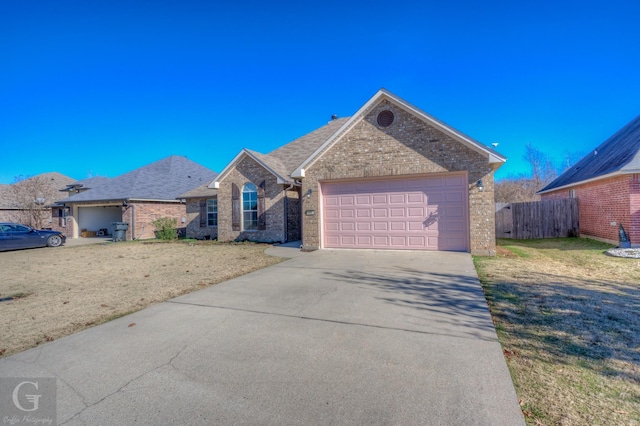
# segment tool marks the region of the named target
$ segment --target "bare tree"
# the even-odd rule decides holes
[[[35,176],[27,178],[23,176],[17,176],[12,185],[9,193],[12,198],[11,203],[16,209],[13,214],[14,220],[37,229],[41,229],[48,225],[51,219],[51,210],[50,205],[57,199],[61,198],[58,188],[49,180],[45,177],[41,176]]]
[[[538,190],[556,178],[558,174],[557,170],[549,156],[540,151],[539,149],[532,146],[529,142],[525,148],[525,153],[524,158],[529,164],[531,168],[531,175],[534,185],[539,186]]]
[[[558,171],[550,157],[528,143],[525,148],[524,160],[530,165],[530,174],[525,174],[513,175],[495,182],[495,202],[519,202],[536,201],[540,200],[540,196],[535,193],[552,181],[558,176]]]

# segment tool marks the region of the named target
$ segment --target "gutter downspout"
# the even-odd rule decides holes
[[[132,221],[131,226],[131,230],[132,240],[135,240],[135,204],[132,204],[130,205],[131,209]]]

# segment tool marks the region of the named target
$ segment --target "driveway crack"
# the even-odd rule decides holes
[[[463,336],[458,336],[445,333],[430,332],[412,329],[397,327],[393,327],[373,324],[369,324],[340,320],[335,320],[323,318],[305,316],[255,310],[249,309],[194,303],[190,303],[173,300],[170,300],[165,303],[171,303],[208,308],[220,309],[264,315],[277,316],[287,318],[291,318],[311,321],[315,321],[346,325],[372,328],[385,330],[405,332],[427,335],[443,336],[448,337],[467,340],[480,340],[488,342],[498,342],[498,338],[491,338],[476,336],[472,338]]]
[[[91,404],[87,404],[83,397],[68,383],[58,377],[61,380],[77,393],[83,400],[85,407],[80,411],[76,413],[71,417],[62,423],[59,424],[63,425],[66,424],[81,416],[86,410],[97,405],[120,392],[132,383],[142,378],[147,375],[164,367],[169,366],[177,371],[180,371],[171,363],[190,345],[185,345],[180,349],[166,362],[160,365],[154,367],[129,380],[124,384],[114,391],[108,394]]]

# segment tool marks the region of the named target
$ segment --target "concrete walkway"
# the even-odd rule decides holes
[[[57,377],[58,422],[66,424],[215,424],[306,425],[329,424],[523,425],[524,421],[470,256],[464,253],[325,251],[304,254],[279,264],[169,301],[0,361],[0,377]]]

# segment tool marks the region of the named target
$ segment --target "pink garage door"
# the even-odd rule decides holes
[[[323,230],[324,248],[365,248],[468,251],[468,201],[467,177],[463,174],[444,174],[427,177],[377,180],[368,180],[348,182],[326,182],[321,184],[323,203]]]

